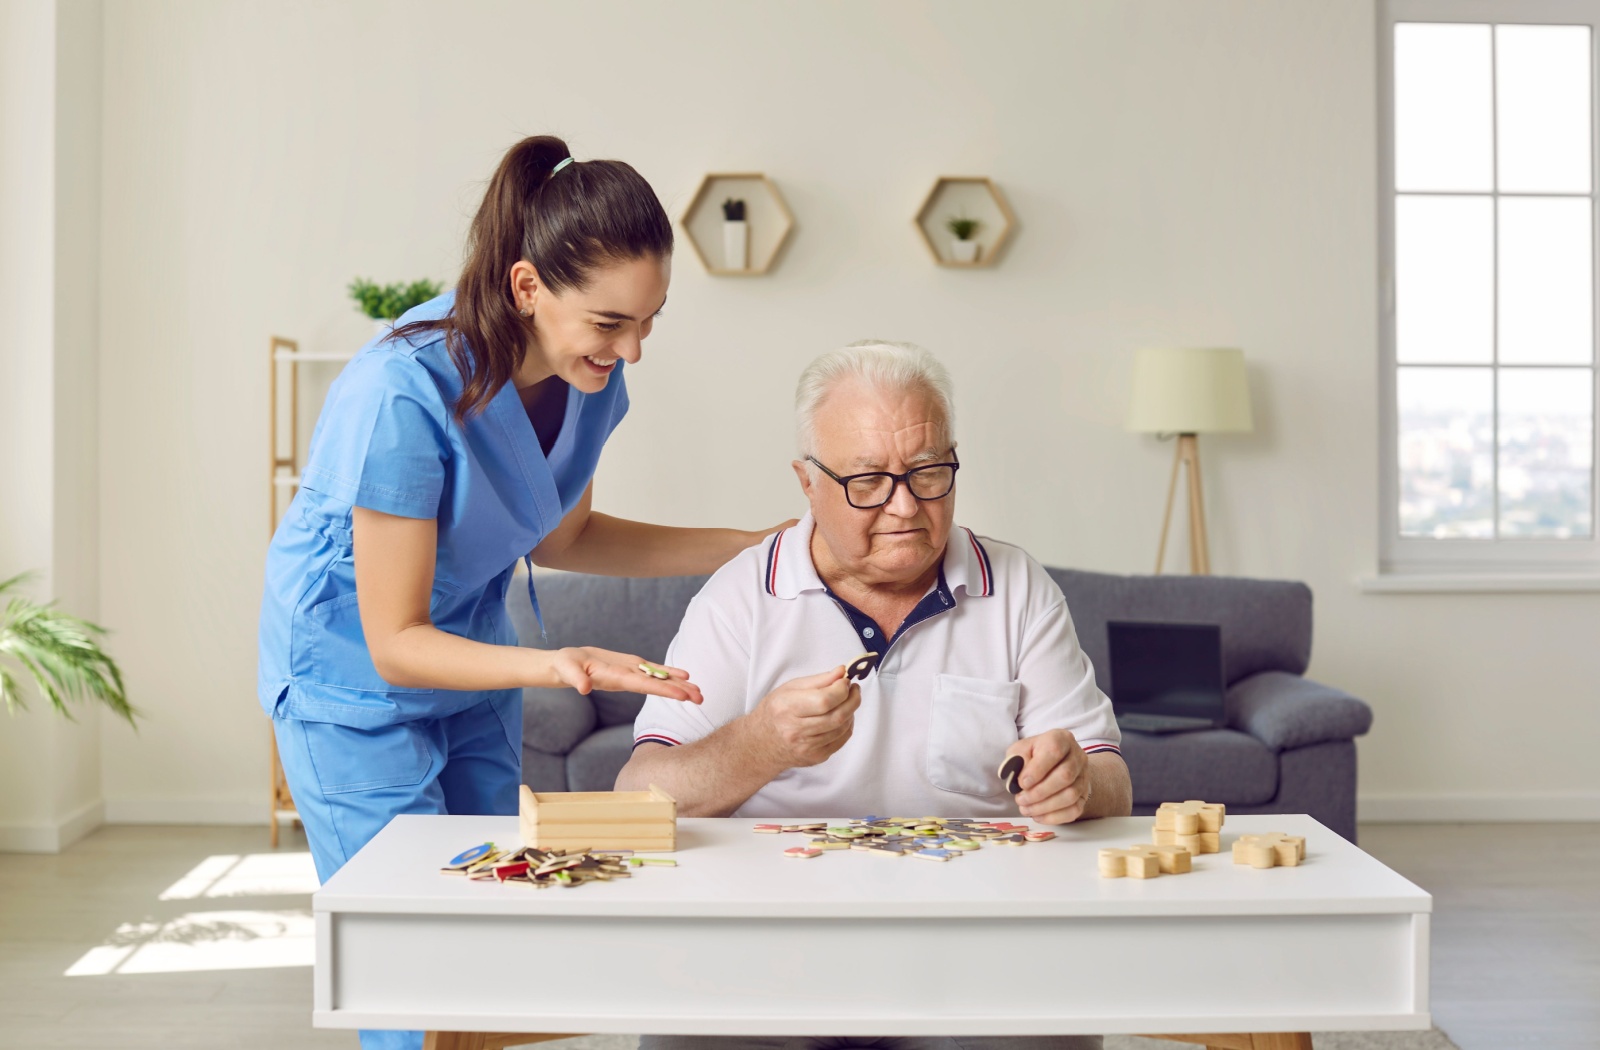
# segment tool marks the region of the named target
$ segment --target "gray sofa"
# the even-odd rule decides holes
[[[1102,689],[1110,690],[1105,623],[1114,619],[1220,623],[1222,629],[1229,727],[1163,736],[1124,731],[1123,754],[1131,772],[1136,814],[1150,814],[1162,801],[1194,799],[1225,803],[1233,813],[1308,813],[1350,840],[1355,840],[1356,751],[1353,738],[1369,730],[1371,709],[1358,698],[1304,678],[1311,650],[1312,595],[1300,582],[1193,576],[1122,576],[1063,569],[1048,569],[1063,592]],[[682,613],[706,577],[636,580],[542,573],[535,580],[548,634],[542,640],[523,586],[511,586],[509,608],[523,643],[537,646],[594,645],[660,660],[674,634]],[[632,747],[632,723],[642,701],[637,694],[596,691],[586,697],[571,690],[524,690],[523,778],[535,790],[610,790]]]

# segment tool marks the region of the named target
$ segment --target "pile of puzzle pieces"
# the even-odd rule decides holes
[[[649,866],[677,866],[673,859],[637,857],[627,850],[594,851],[584,850],[541,850],[529,847],[501,851],[492,843],[484,843],[461,852],[440,869],[443,874],[463,875],[472,880],[530,885],[540,889],[556,885],[575,887],[588,882],[631,878],[630,868]]]
[[[828,851],[851,850],[887,857],[913,856],[925,860],[943,862],[981,848],[986,841],[1016,847],[1056,838],[1055,832],[1032,829],[1025,825],[971,818],[889,818],[866,816],[840,824],[821,822],[788,825],[758,824],[752,829],[759,834],[799,833],[811,836],[806,845],[784,849],[784,855],[796,859],[812,859]]]
[[[1164,803],[1157,810],[1151,845],[1135,845],[1126,849],[1101,849],[1097,855],[1101,877],[1151,878],[1163,874],[1180,874],[1190,872],[1194,855],[1220,852],[1221,831],[1226,814],[1224,805],[1189,800],[1181,803]],[[1305,839],[1271,831],[1265,834],[1241,836],[1232,846],[1232,862],[1258,868],[1298,865],[1305,858]]]

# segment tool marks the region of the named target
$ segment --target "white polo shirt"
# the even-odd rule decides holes
[[[1057,728],[1071,731],[1085,751],[1118,751],[1120,732],[1075,631],[1061,591],[1040,565],[1018,547],[978,537],[963,527],[952,530],[937,583],[891,640],[868,616],[834,596],[819,578],[809,553],[814,519],[808,514],[799,524],[736,556],[713,576],[689,605],[665,662],[688,670],[705,697],[702,706],[649,697],[635,723],[635,747],[644,742],[676,745],[696,741],[753,710],[775,686],[843,664],[866,650],[882,653],[878,668],[864,680],[851,740],[818,766],[789,769],[761,789],[736,811],[742,817],[966,816],[996,818],[1016,815],[1016,805],[994,772],[1012,742]]]

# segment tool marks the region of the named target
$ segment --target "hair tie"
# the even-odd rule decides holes
[[[551,171],[551,175],[558,173],[566,167],[574,163],[574,157],[569,156],[557,163]]]

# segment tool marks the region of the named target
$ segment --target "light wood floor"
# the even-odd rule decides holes
[[[303,966],[64,977],[96,946],[128,942],[128,924],[153,929],[202,911],[310,913],[305,894],[163,900],[159,896],[207,857],[266,853],[266,830],[257,828],[105,827],[59,856],[0,855],[0,1048],[225,1048],[356,1047],[354,1035],[310,1029],[310,969]],[[1600,825],[1382,825],[1362,827],[1362,847],[1435,895],[1433,934],[1433,1005],[1435,1021],[1463,1050],[1539,1047],[1554,1050],[1596,1050],[1600,1038]],[[254,935],[247,924],[216,923],[180,936],[248,941]],[[632,1045],[621,1038],[595,1042],[608,1047]],[[292,831],[284,848],[303,849]]]

